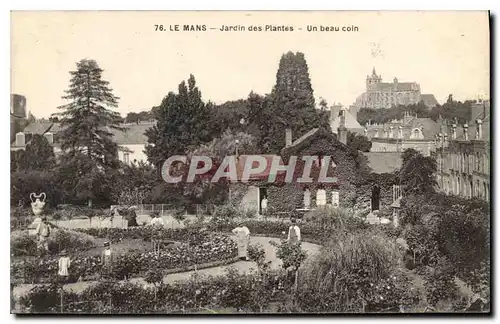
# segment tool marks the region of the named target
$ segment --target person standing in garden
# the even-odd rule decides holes
[[[69,274],[69,268],[71,264],[70,258],[67,255],[67,254],[66,250],[62,250],[60,254],[60,257],[58,263],[59,270],[58,271],[58,275],[61,283],[63,283],[63,284],[68,282]]]
[[[160,217],[158,212],[153,212],[152,217],[153,217],[151,221],[150,225],[155,226],[162,227],[164,226],[164,222],[162,218]]]
[[[268,200],[266,196],[265,195],[261,202],[261,209],[262,215],[267,215],[267,212]]]
[[[236,235],[237,239],[238,251],[238,255],[240,259],[248,261],[248,249],[250,237],[250,232],[248,228],[242,223],[240,222],[236,228],[231,231]]]
[[[102,251],[101,258],[102,272],[103,276],[107,277],[110,273],[112,269],[112,265],[114,258],[113,252],[112,251],[110,247],[110,242],[108,241],[104,243],[104,248],[106,248]]]
[[[297,243],[301,241],[301,235],[299,226],[296,224],[296,220],[297,219],[293,218],[291,220],[292,223],[290,227],[289,226],[288,237],[288,241],[289,243],[293,244]]]
[[[139,226],[137,222],[137,215],[136,211],[137,207],[136,206],[132,206],[128,209],[127,213],[128,227],[135,227]]]
[[[36,230],[36,234],[38,238],[38,247],[42,254],[46,253],[49,249],[48,246],[48,242],[50,235],[51,230],[46,218],[47,217],[43,217],[41,223],[37,226]]]

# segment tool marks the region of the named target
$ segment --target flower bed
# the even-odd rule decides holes
[[[134,284],[127,282],[102,281],[78,294],[70,292],[64,292],[63,308],[61,305],[61,299],[57,285],[48,285],[35,287],[27,295],[23,296],[19,300],[22,312],[37,313],[58,313],[62,311],[66,313],[126,313],[130,314],[161,313],[179,313],[189,311],[195,311],[208,308],[228,308],[245,311],[259,311],[260,305],[268,306],[269,300],[280,300],[290,287],[286,287],[284,271],[271,272],[264,278],[256,274],[241,275],[234,271],[228,271],[225,275],[214,277],[210,276],[167,285],[163,284],[152,287],[144,288],[142,284]]]
[[[133,276],[140,276],[149,270],[154,269],[161,271],[181,268],[218,261],[233,259],[237,253],[237,247],[233,240],[226,235],[203,233],[192,235],[187,242],[167,247],[156,254],[152,251],[141,253],[132,251],[117,257],[113,264],[113,269],[110,276],[119,280]],[[22,261],[13,261],[11,265],[11,276],[15,281],[28,282],[48,282],[57,274],[58,257],[49,257],[43,259],[35,258]],[[89,256],[79,255],[71,258],[72,262],[70,270],[70,281],[77,281],[80,277],[84,280],[97,277],[101,274],[101,267],[98,256]]]
[[[53,254],[57,254],[63,249],[71,253],[73,252],[86,251],[96,246],[94,238],[86,234],[63,229],[54,229],[48,241],[49,253]],[[13,256],[37,255],[37,247],[36,236],[32,236],[26,231],[16,231],[11,233],[11,252]]]
[[[149,226],[142,227],[134,227],[126,229],[114,228],[98,228],[78,229],[78,231],[99,238],[105,238],[113,243],[118,243],[126,239],[142,239],[145,241],[150,241],[153,239],[186,242],[194,243],[205,242],[209,238],[210,234],[199,227],[194,227],[175,229],[168,229]]]

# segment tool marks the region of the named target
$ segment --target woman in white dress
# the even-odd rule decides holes
[[[239,258],[243,260],[248,260],[248,248],[250,237],[250,232],[248,228],[241,223],[239,223],[237,227],[231,231],[237,236],[238,254]]]

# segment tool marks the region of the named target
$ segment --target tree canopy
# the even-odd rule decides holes
[[[402,166],[400,174],[401,178],[401,182],[405,187],[406,192],[421,193],[434,193],[437,182],[436,181],[434,175],[437,170],[437,165],[436,160],[432,157],[425,157],[419,152],[413,149],[407,149],[402,154]]]
[[[77,63],[76,71],[70,71],[71,76],[69,89],[65,91],[66,95],[61,98],[70,102],[57,108],[63,111],[52,115],[58,117],[62,128],[60,139],[61,149],[66,153],[73,156],[83,152],[100,167],[117,167],[117,154],[118,146],[112,139],[113,135],[109,129],[125,130],[120,124],[121,115],[112,109],[117,107],[119,98],[114,95],[112,90],[109,86],[109,82],[102,79],[102,70],[94,60],[84,59]]]
[[[185,80],[179,84],[178,93],[170,92],[163,100],[161,104],[153,109],[155,115],[156,125],[146,131],[146,135],[148,139],[148,144],[145,151],[150,162],[160,169],[162,163],[170,156],[177,155],[184,155],[192,149],[211,140],[210,128],[209,126],[211,118],[210,112],[207,108],[201,97],[201,93],[196,86],[195,78],[192,74],[188,80],[187,86]]]

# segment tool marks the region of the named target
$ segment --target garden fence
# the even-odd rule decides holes
[[[185,210],[173,204],[141,204],[137,206],[139,215],[150,215],[154,212],[158,212],[160,216],[167,216],[172,215],[178,212],[182,212]],[[214,210],[216,205],[212,204],[194,204],[187,209],[187,214],[199,216],[200,215],[211,215]]]

